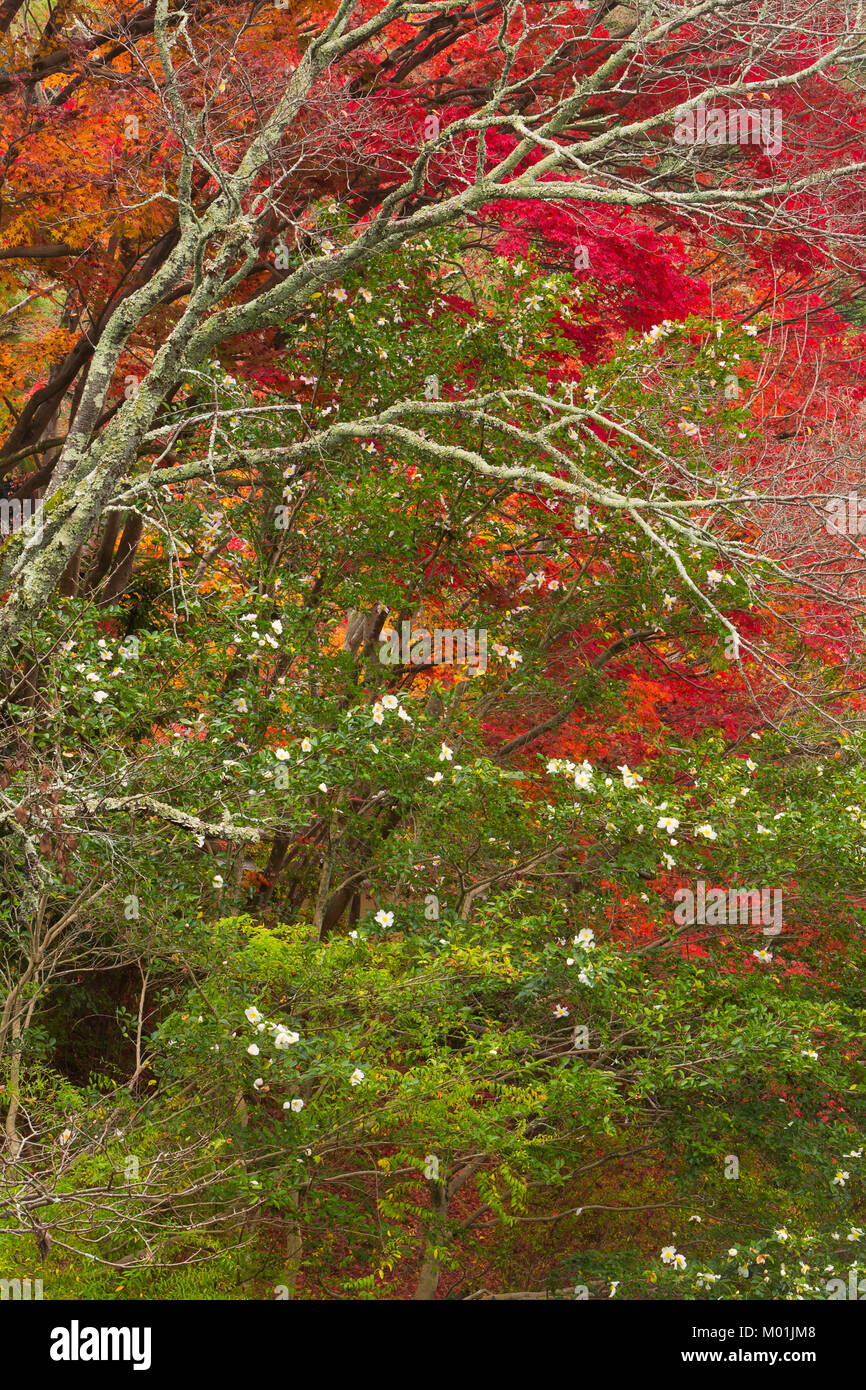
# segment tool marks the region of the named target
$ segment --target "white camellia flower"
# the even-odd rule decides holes
[[[254,1080],[253,1085],[254,1089],[261,1090],[264,1086],[264,1082],[263,1078],[259,1077]]]
[[[666,853],[662,857],[662,862],[665,868],[669,871],[675,867],[676,862],[670,854]]]
[[[233,705],[236,710],[241,713],[248,713],[248,706],[246,701],[242,696],[233,702]]]
[[[558,1003],[553,1009],[554,1016],[560,1018],[569,1016],[569,1008]]]
[[[292,1099],[294,1100],[284,1102],[282,1108],[285,1110],[290,1110],[295,1113],[299,1113],[304,1105],[303,1099],[299,1098]]]
[[[621,773],[625,787],[631,789],[639,785],[643,780],[640,774],[632,772],[627,765],[621,765],[618,769]]]
[[[392,927],[394,920],[394,913],[383,909],[377,912],[374,919],[379,925],[386,929]]]
[[[108,692],[101,689],[93,692],[93,699],[100,705],[104,700],[108,698]]]
[[[374,723],[381,725],[384,721],[384,712],[383,707],[380,702],[376,702],[373,707],[372,712],[372,718]]]
[[[676,1253],[675,1247],[671,1245],[663,1248],[660,1257],[663,1263],[668,1264],[672,1263],[673,1260]]]
[[[581,970],[578,975],[578,982],[584,985],[591,987],[594,985],[594,980],[589,976],[585,970]]]
[[[577,789],[590,790],[592,787],[593,767],[589,762],[585,761],[576,769],[574,776],[574,784]]]
[[[67,1128],[59,1135],[59,1141],[62,1146],[66,1146],[72,1138],[72,1133],[71,1129]]]
[[[833,1185],[845,1186],[850,1177],[850,1172],[843,1170],[838,1170],[832,1180]]]
[[[596,946],[593,929],[583,928],[573,939],[573,944],[581,947],[585,950],[593,950]]]
[[[818,1060],[818,1052],[811,1049],[805,1049],[801,1051],[801,1056],[805,1057],[811,1060]]]
[[[398,699],[394,695],[389,694],[382,697],[381,704],[384,709],[392,711],[398,708]]]
[[[352,1086],[360,1085],[365,1080],[365,1073],[360,1068],[356,1068],[351,1075],[349,1079]]]
[[[673,834],[680,825],[680,821],[674,817],[663,816],[657,820],[657,828],[666,831],[669,835]]]
[[[245,1016],[251,1024],[255,1025],[261,1022],[263,1017],[259,1010],[254,1006],[250,1006],[245,1011]]]
[[[274,750],[274,754],[277,760],[282,761],[287,761],[290,757],[290,750],[279,747]]]
[[[453,751],[446,743],[442,742],[439,757],[439,761],[453,761]]]
[[[677,1253],[673,1256],[672,1263],[673,1267],[679,1270],[682,1270],[686,1268],[687,1262],[685,1257],[682,1253]]]
[[[428,775],[425,780],[434,784],[435,784],[443,780],[443,774],[438,770],[434,775]]]
[[[300,747],[302,752],[307,753],[312,751],[313,746],[309,738],[305,738],[301,742]]]
[[[704,824],[697,826],[695,833],[711,841],[715,841],[718,837],[717,834],[709,823],[704,823]]]
[[[407,722],[412,722],[411,716],[407,712],[401,705],[398,709],[398,717]]]
[[[707,578],[707,582],[714,587],[720,583],[724,577],[722,573],[713,569],[708,571]]]
[[[273,1041],[275,1046],[281,1050],[285,1050],[299,1041],[299,1034],[285,1029],[279,1029],[274,1035]]]
[[[212,880],[212,884],[215,888],[220,889],[224,886],[224,880],[222,876],[216,873]]]
[[[260,1054],[260,1050],[257,1044],[251,1043],[246,1049],[248,1054],[252,1056],[257,1056]]]
[[[773,958],[773,954],[765,948],[757,948],[752,953],[753,957],[761,963],[769,963]]]
[[[852,1242],[860,1239],[863,1235],[863,1229],[858,1227],[853,1227],[846,1237],[847,1240]]]

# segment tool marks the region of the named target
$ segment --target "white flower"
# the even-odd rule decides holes
[[[832,1180],[833,1185],[844,1186],[850,1178],[850,1173],[845,1170],[838,1170]]]
[[[569,1008],[558,1003],[553,1009],[554,1016],[560,1018],[569,1016]]]
[[[675,605],[676,601],[675,597],[666,592],[663,596],[664,607],[670,611]]]
[[[234,707],[239,713],[244,713],[248,712],[248,706],[246,701],[242,696],[233,702]]]
[[[674,833],[680,824],[680,821],[674,817],[665,816],[660,818],[657,822],[657,828],[664,830],[670,835]]]
[[[100,705],[104,700],[108,698],[108,692],[101,689],[93,692],[93,699]]]
[[[743,1278],[749,1278],[749,1265],[740,1265],[738,1268],[738,1274]]]
[[[356,1068],[351,1075],[349,1079],[352,1086],[360,1085],[365,1080],[365,1074],[363,1070]]]
[[[773,954],[765,948],[757,948],[752,953],[753,957],[761,963],[769,963],[773,958]]]
[[[308,753],[313,750],[313,746],[309,738],[305,738],[301,741],[300,748],[303,753]]]
[[[262,1020],[262,1016],[258,1009],[254,1006],[251,1006],[245,1010],[245,1016],[251,1024],[259,1024]]]
[[[253,1085],[254,1089],[261,1090],[264,1086],[264,1082],[263,1078],[259,1077],[254,1080]]]
[[[750,757],[745,760],[745,765],[750,772],[756,771],[757,766]]]
[[[383,706],[377,701],[372,708],[372,718],[374,723],[381,725],[384,721],[384,713]]]
[[[443,774],[438,770],[434,775],[428,775],[425,780],[434,784],[435,784],[443,780]]]
[[[716,833],[708,822],[703,824],[698,826],[697,825],[695,833],[705,838],[710,841],[714,841],[718,838]]]
[[[395,710],[398,706],[398,700],[394,695],[388,694],[383,697],[381,703],[382,707],[386,710]]]
[[[786,1228],[783,1227],[776,1230],[774,1233],[779,1241],[783,1242],[790,1239],[790,1235]]]
[[[721,572],[712,569],[707,572],[707,583],[714,587],[718,585],[722,580],[724,576]]]
[[[248,1054],[252,1056],[258,1056],[260,1052],[258,1045],[252,1042],[246,1049]]]
[[[578,975],[578,982],[584,985],[591,987],[594,985],[594,981],[585,970],[581,970]]]
[[[676,1253],[675,1247],[671,1245],[663,1248],[660,1257],[663,1263],[670,1264],[673,1260]]]
[[[407,722],[412,722],[411,716],[407,712],[401,705],[398,709],[398,717]]]
[[[380,910],[376,914],[374,920],[381,926],[386,929],[392,927],[394,920],[394,915],[392,911]]]
[[[345,302],[348,297],[347,291],[341,286],[332,290],[330,293],[332,297],[341,302]]]
[[[359,293],[360,297],[364,299],[365,302],[369,304],[372,300],[372,295],[370,291],[365,288],[360,288]]]
[[[588,928],[583,928],[573,939],[573,944],[579,946],[585,950],[592,950],[596,948],[596,944],[593,930]]]
[[[290,1110],[295,1113],[299,1113],[304,1105],[303,1099],[299,1098],[292,1099],[294,1100],[284,1102],[282,1108],[285,1110]]]
[[[215,888],[219,889],[224,886],[224,881],[221,875],[217,874],[212,878],[212,884]]]
[[[853,1227],[846,1237],[847,1240],[852,1242],[860,1239],[863,1235],[863,1228]]]
[[[629,770],[628,765],[621,765],[618,769],[621,773],[625,787],[630,789],[639,785],[644,780],[640,775]]]
[[[662,862],[667,870],[672,870],[675,866],[676,862],[670,854],[666,853],[662,857]]]
[[[325,783],[321,783],[317,786],[319,790],[324,793],[327,793],[328,789],[327,785]]]
[[[274,750],[275,758],[280,761],[287,761],[290,757],[290,750],[279,747]]]
[[[672,1261],[673,1267],[679,1270],[685,1269],[687,1262],[685,1256],[681,1253],[676,1253],[673,1257]]]
[[[275,1034],[273,1040],[275,1047],[281,1050],[285,1050],[299,1041],[299,1033],[280,1028]]]
[[[439,757],[439,761],[452,761],[453,757],[453,751],[444,741],[441,745]]]
[[[801,1056],[814,1060],[818,1060],[818,1055],[817,1051],[810,1049],[805,1049],[801,1051]]]
[[[62,1146],[64,1146],[68,1144],[72,1137],[72,1129],[66,1128],[59,1137],[59,1141]]]
[[[756,829],[757,834],[763,834],[768,835],[772,833],[772,831],[766,828],[758,822]]]

